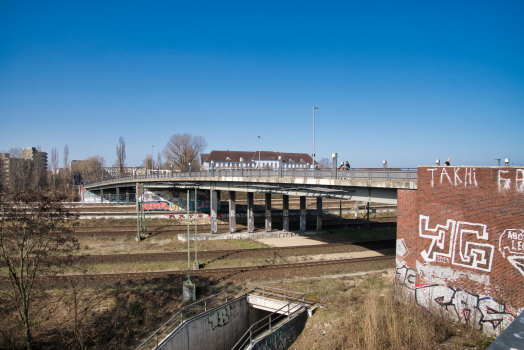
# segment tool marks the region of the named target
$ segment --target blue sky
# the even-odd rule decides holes
[[[115,148],[121,135],[126,141],[127,165],[140,165],[154,144],[155,157],[174,133],[186,133],[205,136],[210,150],[258,150],[257,135],[261,135],[261,150],[312,153],[312,107],[317,105],[315,133],[317,159],[339,153],[339,160],[348,160],[353,167],[380,167],[386,158],[390,167],[415,167],[451,157],[452,165],[496,165],[495,158],[510,158],[514,165],[524,164],[524,1],[373,1],[365,2],[295,1],[176,1],[136,2],[132,1],[40,2],[0,1],[0,150],[40,145],[44,152],[57,147],[61,158],[64,145],[70,146],[69,160],[102,155],[111,166],[116,158]]]

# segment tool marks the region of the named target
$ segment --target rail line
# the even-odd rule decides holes
[[[203,276],[230,275],[234,275],[247,272],[264,270],[269,271],[295,269],[309,269],[319,267],[382,261],[394,260],[395,254],[382,256],[359,258],[312,262],[271,265],[252,266],[229,268],[208,269],[198,270],[191,270],[191,275],[198,277]],[[141,279],[162,278],[177,277],[187,275],[187,270],[178,270],[176,271],[142,272],[130,273],[95,274],[75,275],[42,276],[37,279],[38,282],[44,282],[49,281],[53,282],[58,281],[83,280],[134,280]],[[10,281],[5,278],[0,278],[0,283],[6,283]]]
[[[305,252],[311,251],[315,254],[323,254],[348,252],[342,248],[359,247],[374,250],[394,248],[396,240],[394,239],[381,240],[337,243],[302,246],[276,247],[226,250],[204,251],[198,251],[199,260],[202,262],[201,267],[218,260],[234,257],[238,259],[240,255],[247,254],[251,257],[255,256],[262,257],[266,254],[270,254],[274,252],[282,254],[288,253],[294,250],[300,250],[301,255]],[[131,263],[157,261],[174,261],[187,260],[187,251],[181,251],[177,252],[165,252],[151,253],[129,254],[88,255],[73,256],[65,257],[54,257],[53,259],[56,264],[61,264],[65,261],[70,262],[75,262],[75,260],[84,264],[124,263]]]
[[[72,228],[70,234],[132,234],[132,233],[136,234],[136,226],[83,226],[76,228]],[[344,219],[340,225],[339,220],[323,220],[323,227],[328,228],[351,227],[361,226],[366,224],[366,220],[350,220]],[[147,233],[178,232],[187,232],[187,225],[181,224],[174,224],[167,226],[147,226]],[[392,218],[375,218],[370,222],[370,226],[374,227],[378,227],[396,225],[396,218],[390,217]],[[210,224],[199,224],[197,228],[200,233],[207,232],[206,230],[210,230]],[[299,221],[290,221],[290,229],[294,229],[299,228]],[[247,229],[247,225],[236,223],[237,232]],[[219,228],[223,228],[227,230],[229,223],[218,222],[217,224]],[[317,222],[311,220],[306,222],[308,227],[315,227]],[[273,222],[273,228],[282,227],[280,222]],[[190,225],[191,232],[194,232],[194,225]],[[100,231],[106,229],[111,231]],[[263,227],[259,228],[263,230]]]

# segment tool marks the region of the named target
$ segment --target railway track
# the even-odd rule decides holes
[[[207,251],[198,251],[198,255],[201,267],[208,265],[216,261],[231,258],[237,259],[248,258],[262,258],[277,254],[281,257],[286,257],[305,254],[314,255],[353,252],[357,251],[390,249],[395,247],[396,240],[390,239],[388,240],[382,240],[323,244],[303,246],[275,247],[264,248],[242,249]],[[80,263],[84,265],[126,263],[134,263],[158,261],[167,261],[171,262],[180,261],[187,261],[187,251],[179,252],[169,252],[129,254],[91,255],[85,255],[69,257],[54,257],[51,264],[58,265],[65,263]]]
[[[312,270],[324,267],[330,267],[343,265],[360,264],[365,263],[394,261],[395,254],[383,256],[336,260],[286,264],[253,266],[226,268],[195,270],[191,270],[191,275],[195,277],[216,277],[218,276],[222,278],[249,272],[260,271],[283,272],[287,270],[293,270],[294,275],[299,270],[307,269]],[[184,277],[187,276],[187,270],[178,270],[176,271],[142,272],[128,273],[94,274],[72,275],[42,276],[37,278],[37,282],[60,282],[76,280],[139,280],[159,278]],[[10,281],[5,278],[0,278],[0,283],[7,283]]]
[[[69,234],[74,235],[110,234],[136,234],[136,226],[93,226],[89,227],[83,226],[84,227],[72,228]],[[339,220],[323,220],[323,228],[341,228],[358,227],[366,224],[366,220],[350,220],[344,219],[340,224]],[[187,224],[176,224],[167,226],[147,226],[147,233],[153,234],[170,232],[181,233],[187,232]],[[387,227],[392,225],[396,225],[396,218],[374,218],[370,223],[370,227]],[[210,224],[199,224],[197,228],[198,232],[207,234],[210,230]],[[228,232],[229,223],[218,222],[218,226],[219,232]],[[290,221],[290,230],[295,230],[299,229],[299,222]],[[247,229],[247,225],[236,223],[237,232]],[[273,229],[282,229],[282,223],[280,222],[273,222]],[[316,226],[316,221],[307,221],[306,225],[311,228]],[[263,227],[255,228],[256,232],[260,230],[265,231]],[[192,233],[194,231],[194,224],[189,226]]]

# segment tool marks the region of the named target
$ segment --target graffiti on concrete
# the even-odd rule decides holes
[[[225,307],[218,310],[212,314],[208,317],[208,323],[212,325],[211,326],[213,331],[218,327],[222,327],[228,324],[229,323],[229,319],[227,307]]]
[[[167,191],[169,190],[157,191],[151,191],[145,190],[143,196],[139,196],[137,200],[141,203],[143,200],[144,210],[149,211],[187,211],[187,192]],[[197,194],[196,204],[197,210],[210,210],[210,197],[208,192],[202,192]],[[189,211],[195,211],[195,195],[193,190],[189,197]],[[220,209],[220,202],[218,202],[218,209]]]
[[[514,267],[524,276],[524,230],[518,229],[506,229],[501,235],[499,239],[499,250],[502,254],[508,261]]]
[[[295,325],[291,322],[292,323],[286,323],[266,337],[264,340],[258,343],[254,347],[254,349],[261,350],[286,350],[296,339],[298,335],[296,331]]]
[[[428,249],[421,252],[423,259],[427,262],[437,262],[448,263],[473,269],[490,272],[491,270],[494,252],[494,245],[489,244],[489,235],[486,225],[479,223],[472,223],[452,220],[448,219],[446,225],[437,224],[434,228],[430,228],[429,221],[429,216],[419,215],[419,236],[425,238],[432,239]]]

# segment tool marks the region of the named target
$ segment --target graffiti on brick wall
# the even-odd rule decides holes
[[[476,179],[476,175],[475,168],[461,167],[450,168],[448,167],[443,167],[441,168],[428,168],[427,170],[431,172],[431,187],[434,187],[436,181],[439,181],[440,184],[447,183],[455,187],[460,186],[473,186],[477,187],[478,183]]]
[[[453,282],[461,282],[472,281],[486,289],[490,289],[490,275],[488,274],[475,273],[471,271],[464,271],[453,269],[449,267],[421,263],[417,259],[416,264],[417,273],[421,278],[422,280],[429,284],[440,284],[444,285]]]
[[[520,193],[524,193],[524,169],[516,169],[514,179],[510,174],[510,170],[498,170],[498,188],[499,192],[508,191],[514,189]]]
[[[514,267],[524,276],[524,230],[518,229],[507,229],[501,235],[499,239],[499,250],[502,254],[508,261]]]
[[[465,222],[448,219],[445,226],[438,224],[432,228],[430,226],[430,220],[429,216],[419,215],[419,236],[432,240],[428,249],[421,252],[423,259],[427,262],[435,262],[450,263],[454,265],[490,272],[492,266],[494,251],[494,245],[489,244],[489,235],[486,224]]]
[[[478,187],[479,183],[476,177],[476,169],[468,167],[441,167],[437,168],[427,168],[426,170],[430,172],[430,183],[432,188],[437,184],[448,184],[454,187],[460,186],[465,187],[471,186]],[[498,170],[497,178],[498,190],[500,192],[515,190],[520,193],[524,193],[524,169],[515,168],[506,170],[502,169]]]
[[[396,240],[396,265],[399,266],[405,265],[404,259],[409,253],[409,251],[404,239],[405,238],[401,238]]]
[[[437,310],[442,310],[455,322],[469,323],[474,326],[480,326],[481,329],[490,334],[496,334],[507,327],[518,315],[518,310],[509,308],[505,305],[499,303],[488,296],[481,297],[462,290],[456,290],[448,286],[436,285],[426,285],[415,288],[415,297],[416,305],[431,313],[438,312]]]
[[[432,314],[439,314],[443,313],[456,322],[468,323],[473,326],[478,327],[489,334],[498,334],[512,322],[524,308],[519,310],[500,303],[488,296],[482,296],[473,294],[459,289],[455,289],[445,284],[416,284],[417,272],[415,269],[405,266],[401,266],[396,268],[397,284],[397,297],[404,301],[414,301],[417,306]],[[419,276],[423,281],[426,277],[419,271]],[[425,274],[430,274],[426,270]]]

